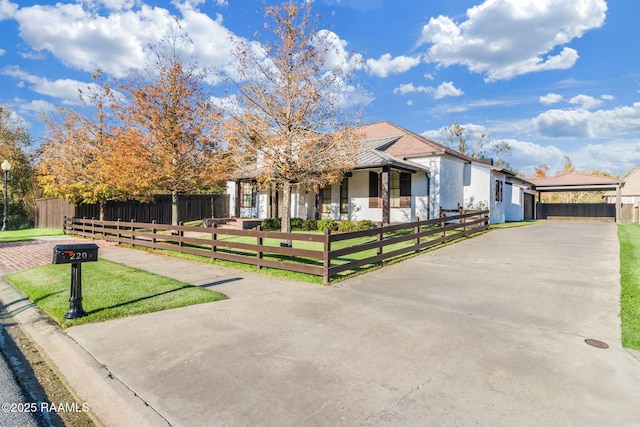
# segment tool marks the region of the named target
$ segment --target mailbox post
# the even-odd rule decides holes
[[[53,264],[71,264],[71,268],[70,303],[69,310],[64,316],[65,319],[72,319],[82,317],[87,315],[82,306],[82,286],[81,267],[82,263],[96,261],[98,260],[98,246],[95,244],[70,244],[68,245],[56,245],[53,250]]]

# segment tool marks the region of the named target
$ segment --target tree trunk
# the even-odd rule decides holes
[[[105,202],[101,202],[100,204],[99,202],[99,219],[101,222],[105,220],[105,207],[106,203]]]
[[[172,222],[171,225],[178,225],[179,223],[179,215],[178,196],[178,192],[174,190],[171,194],[172,198],[170,199],[172,200],[171,217]]]
[[[281,233],[291,233],[291,182],[285,182],[282,186],[281,211]],[[282,239],[280,245],[282,247],[292,247],[292,240]]]

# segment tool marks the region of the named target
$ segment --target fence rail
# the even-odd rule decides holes
[[[376,264],[446,242],[461,238],[488,228],[488,211],[474,211],[458,215],[421,221],[391,225],[368,230],[339,233],[326,232],[322,234],[272,232],[257,230],[243,230],[164,225],[166,224],[116,221],[100,221],[92,219],[66,218],[64,229],[70,234],[137,246],[173,251],[216,259],[296,272],[320,276],[326,284],[335,276],[346,271],[357,270],[367,265]],[[281,241],[291,241],[291,247],[279,245]]]

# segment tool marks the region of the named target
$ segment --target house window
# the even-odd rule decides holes
[[[342,180],[340,188],[340,214],[348,214],[349,210],[349,198],[348,177]]]
[[[407,173],[392,171],[391,174],[390,199],[390,207],[395,208],[411,208],[411,175]]]
[[[400,173],[392,170],[391,175],[390,198],[390,208],[400,208]]]
[[[495,180],[495,201],[498,202],[502,202],[503,200],[503,181],[499,180]]]
[[[321,199],[322,212],[325,213],[330,213],[331,211],[331,186],[327,186],[321,190]]]
[[[379,198],[380,190],[380,183],[379,176],[377,172],[369,172],[369,208],[380,208],[380,202]]]
[[[241,182],[241,208],[254,208],[256,200],[255,194],[255,188],[253,184],[249,182]]]

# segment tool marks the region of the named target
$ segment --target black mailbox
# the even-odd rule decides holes
[[[55,245],[53,253],[53,264],[63,264],[96,261],[98,260],[98,246],[95,244],[64,244],[62,245]]]
[[[82,306],[82,276],[81,263],[94,261],[98,261],[98,246],[95,244],[65,244],[61,245],[56,245],[53,250],[53,257],[52,264],[71,264],[71,278],[69,306],[69,311],[63,316],[67,319],[73,319],[87,315]]]

